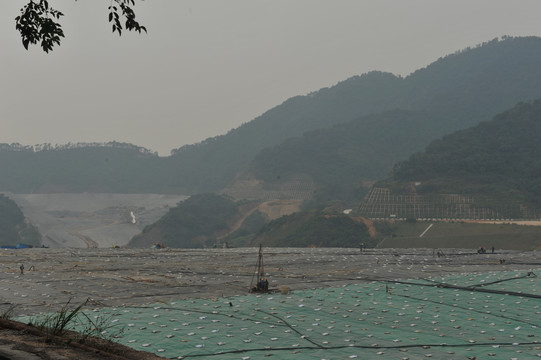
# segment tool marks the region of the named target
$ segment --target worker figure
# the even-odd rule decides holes
[[[21,276],[24,272],[24,264],[21,264],[20,269]]]

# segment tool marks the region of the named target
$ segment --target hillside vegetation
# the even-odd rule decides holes
[[[298,212],[273,219],[263,210],[270,205],[255,201],[236,201],[225,196],[213,194],[200,194],[191,197],[173,208],[157,222],[145,228],[141,234],[133,238],[128,247],[150,247],[158,244],[174,248],[191,248],[231,246],[253,246],[261,243],[266,246],[287,247],[303,247],[312,246],[323,247],[358,246],[362,241],[368,246],[376,245],[369,237],[368,230],[364,224],[345,215],[330,215],[319,211]]]
[[[427,144],[428,139],[433,139],[438,133],[438,124],[424,113],[405,110],[394,110],[376,115],[370,115],[345,123],[336,125],[328,129],[321,129],[306,133],[301,138],[290,138],[274,148],[263,149],[255,158],[251,164],[250,169],[258,178],[270,183],[302,173],[309,174],[320,186],[341,185],[387,177],[395,162],[400,159],[405,159],[407,155],[424,148]]]
[[[155,223],[144,228],[143,232],[131,240],[129,247],[150,247],[157,243],[176,248],[198,248],[216,245],[219,234],[228,230],[230,224],[239,213],[239,204],[227,197],[213,194],[201,194],[190,197],[169,210],[167,214]]]
[[[541,207],[541,141],[541,100],[519,104],[515,107],[495,117],[492,121],[484,122],[474,127],[454,133],[433,142],[423,152],[417,153],[395,167],[393,177],[395,183],[416,182],[421,184],[415,188],[418,194],[464,194],[493,199],[498,202],[517,203],[533,207]],[[490,206],[489,200],[485,200],[485,205]]]
[[[35,246],[40,245],[40,236],[38,232],[31,224],[26,221],[22,212],[15,202],[4,195],[0,193],[0,245],[5,246],[15,246],[18,244],[23,244]]]
[[[376,183],[356,209],[358,215],[373,218],[397,217],[401,218],[472,219],[538,219],[541,215],[541,142],[541,99],[518,104],[513,108],[498,115],[493,119],[434,141],[423,151],[411,155],[409,159],[395,165],[392,178]]]
[[[347,121],[341,120],[334,126],[306,132],[302,136],[292,137],[273,147],[268,147],[259,152],[249,167],[256,177],[267,182],[275,182],[299,173],[311,176],[321,187],[330,184],[345,186],[367,180],[378,180],[388,176],[396,162],[406,159],[413,152],[421,150],[433,140],[457,130],[488,120],[498,113],[514,106],[517,102],[541,97],[540,89],[535,80],[529,78],[530,71],[541,74],[534,64],[541,54],[539,38],[508,38],[501,41],[494,41],[447,56],[405,78],[396,77],[393,82],[389,80],[390,74],[372,73],[345,81],[326,91],[322,90],[312,95],[314,99],[325,103],[324,93],[340,93],[344,108],[349,101],[359,107],[358,115],[363,115],[364,100],[369,99],[379,104],[387,104],[385,111],[379,111]],[[369,79],[373,87],[373,92],[368,98],[359,90],[360,84]],[[395,92],[383,90],[392,83]],[[338,115],[329,120],[328,124],[337,119]],[[382,95],[377,101],[373,98]],[[375,79],[380,79],[378,86]],[[527,49],[522,46],[533,46]]]
[[[147,192],[158,193],[168,192],[163,183],[163,179],[158,175],[163,167],[163,160],[146,149],[132,145],[114,142],[103,144],[76,144],[64,146],[24,146],[17,144],[0,144],[0,168],[7,170],[0,173],[0,190],[16,193],[76,193],[83,192],[106,193],[143,193]]]
[[[331,215],[315,211],[305,211],[285,216],[270,222],[261,228],[257,235],[252,241],[252,245],[261,244],[265,246],[284,247],[359,247],[361,243],[368,247],[374,247],[377,242],[371,237],[365,224],[342,214],[337,214]]]

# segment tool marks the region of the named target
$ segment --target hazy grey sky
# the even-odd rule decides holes
[[[333,85],[347,78],[374,70],[386,71],[405,76],[447,54],[505,35],[518,36],[541,35],[541,0],[506,1],[498,0],[372,0],[138,0],[135,9],[140,22],[150,31],[146,36],[128,33],[120,37],[112,34],[107,19],[108,0],[49,0],[49,4],[66,15],[61,19],[66,36],[61,45],[48,55],[37,48],[25,51],[13,21],[27,0],[5,0],[0,2],[0,143],[18,142],[23,144],[120,141],[146,147],[165,156],[172,149],[226,132],[252,119],[289,98]]]

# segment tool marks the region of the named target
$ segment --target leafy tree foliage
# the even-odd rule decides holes
[[[118,7],[113,4],[109,6],[109,22],[112,23],[112,32],[117,31],[120,37],[123,27],[120,18],[118,8],[120,8],[122,16],[125,18],[125,24],[124,28],[129,31],[137,31],[139,34],[142,31],[147,32],[146,27],[140,25],[135,19],[136,16],[134,10],[130,7],[135,5],[135,0],[114,0]]]
[[[27,51],[30,44],[35,44],[39,42],[42,48],[46,53],[53,49],[54,44],[60,45],[60,38],[65,36],[60,24],[52,19],[58,19],[64,14],[59,11],[55,10],[49,6],[47,0],[41,0],[38,2],[31,1],[21,9],[21,14],[15,18],[16,22],[16,28],[20,33],[23,45]]]
[[[29,45],[40,43],[41,48],[47,53],[52,50],[54,45],[59,45],[64,34],[61,24],[54,21],[60,19],[63,13],[50,7],[47,0],[30,0],[21,10],[21,14],[15,18],[16,24],[16,29],[20,33],[23,45],[28,50]],[[117,32],[120,36],[124,28],[129,31],[146,32],[146,28],[138,23],[135,18],[135,13],[132,7],[135,6],[135,0],[112,0],[109,8],[109,22],[112,23],[112,32]],[[121,18],[125,19],[124,25],[122,25]]]

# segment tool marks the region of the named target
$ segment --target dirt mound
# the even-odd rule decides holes
[[[289,215],[295,212],[300,211],[300,207],[302,203],[302,200],[276,200],[274,201],[268,201],[263,203],[259,205],[258,210],[267,216],[271,221],[285,215]]]
[[[79,335],[75,333],[67,333],[62,337],[45,336],[39,329],[33,326],[0,318],[0,359],[22,360],[47,359],[64,360],[62,359],[93,360],[101,360],[105,359],[116,360],[159,360],[163,358],[147,352],[138,351],[123,345],[96,338],[87,338],[84,343],[73,341]]]

